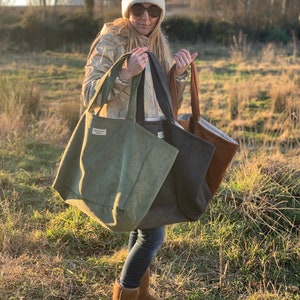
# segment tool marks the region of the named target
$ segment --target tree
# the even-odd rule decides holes
[[[95,1],[93,0],[84,0],[84,6],[86,13],[90,16],[92,16],[94,11]]]

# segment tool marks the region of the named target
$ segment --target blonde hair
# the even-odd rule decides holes
[[[131,24],[127,18],[118,18],[111,23],[104,26],[98,36],[94,41],[91,47],[90,54],[98,42],[104,34],[111,32],[120,36],[121,42],[126,52],[130,52],[134,48],[147,46],[150,51],[154,53],[160,62],[165,73],[167,73],[171,67],[172,63],[172,58],[170,48],[167,39],[161,30],[160,25],[161,24],[160,19],[157,23],[156,26],[152,32],[149,37],[146,38],[137,32],[135,28]]]

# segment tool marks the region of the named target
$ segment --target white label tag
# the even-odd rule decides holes
[[[94,135],[103,136],[107,134],[107,129],[92,128],[92,134]]]
[[[164,132],[158,132],[157,135],[160,139],[163,139],[164,137]]]

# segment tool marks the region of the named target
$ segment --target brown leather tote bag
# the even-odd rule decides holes
[[[210,123],[200,116],[198,85],[198,79],[196,67],[193,61],[191,65],[191,81],[190,85],[191,107],[192,113],[190,114],[178,115],[178,100],[176,86],[175,64],[168,74],[168,83],[172,100],[173,110],[174,116],[181,125],[188,131],[214,145],[216,148],[206,174],[206,181],[211,191],[212,197],[216,192],[219,187],[230,164],[239,147],[238,143],[222,131]]]

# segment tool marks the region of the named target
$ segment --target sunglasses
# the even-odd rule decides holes
[[[135,17],[139,17],[143,15],[145,11],[146,10],[151,18],[156,18],[160,16],[162,11],[158,6],[154,5],[152,5],[147,8],[141,4],[135,4],[131,7],[131,11],[132,13]]]

